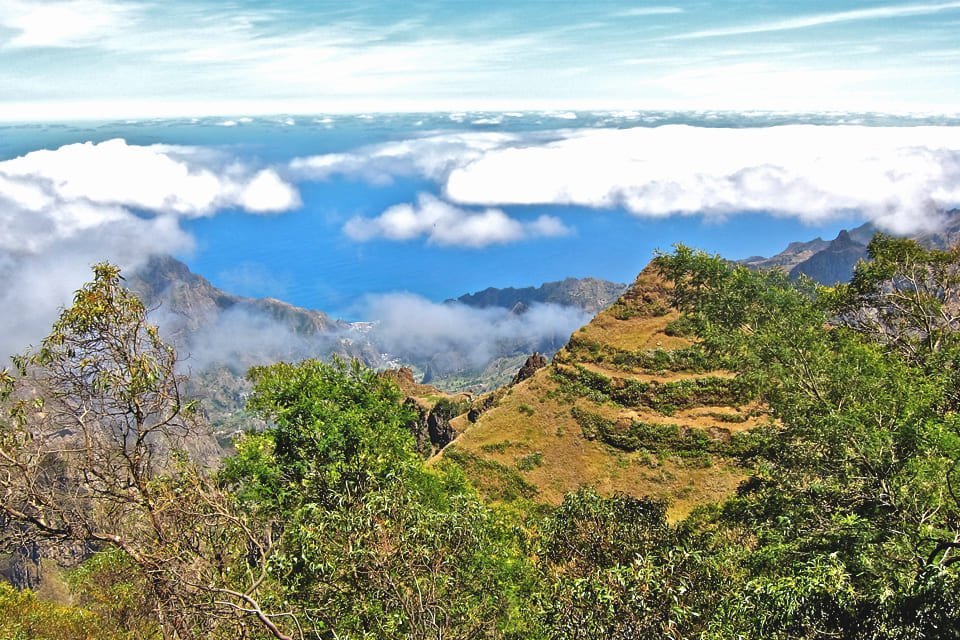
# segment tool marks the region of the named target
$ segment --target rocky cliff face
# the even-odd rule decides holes
[[[793,279],[805,275],[823,284],[832,284],[848,281],[852,276],[855,265],[862,259],[867,258],[866,243],[858,242],[849,231],[844,230],[823,249],[791,269],[789,273]]]

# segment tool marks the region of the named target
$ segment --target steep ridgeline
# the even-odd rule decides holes
[[[627,285],[590,277],[581,279],[567,278],[561,281],[543,283],[540,287],[506,288],[488,288],[482,291],[460,296],[457,301],[466,305],[479,308],[500,307],[511,309],[527,307],[534,303],[553,304],[575,307],[590,313],[596,313],[610,305],[626,289]]]
[[[741,261],[744,265],[755,268],[778,268],[788,273],[794,278],[805,275],[820,283],[829,285],[850,280],[857,261],[867,257],[867,245],[879,229],[869,222],[851,230],[842,230],[834,240],[827,242],[818,237],[810,242],[792,242],[784,251],[770,258],[755,256]],[[936,231],[913,234],[909,236],[927,247],[946,248],[960,240],[960,208],[945,213],[944,224]]]
[[[474,401],[474,410],[451,421],[461,435],[440,454],[462,465],[482,492],[492,499],[558,503],[565,493],[587,484],[607,494],[619,491],[636,496],[652,496],[670,499],[672,516],[680,516],[699,504],[718,500],[731,493],[744,476],[735,463],[748,442],[741,434],[770,419],[763,407],[748,401],[737,378],[710,361],[686,334],[677,312],[671,309],[669,287],[650,265],[616,302],[575,333],[550,364],[512,386]]]
[[[275,299],[251,299],[223,292],[173,257],[153,257],[142,268],[127,277],[127,285],[139,295],[151,311],[151,319],[161,326],[163,337],[177,346],[185,372],[190,373],[191,393],[205,398],[204,404],[219,434],[225,436],[250,426],[248,417],[242,410],[250,385],[244,378],[249,367],[281,360],[295,361],[310,357],[325,358],[335,354],[357,359],[374,368],[390,368],[402,363],[414,367],[419,377],[449,391],[493,389],[510,381],[531,351],[555,352],[569,335],[570,329],[551,335],[517,336],[496,341],[486,362],[477,366],[475,357],[443,342],[423,345],[420,350],[395,353],[379,341],[377,327],[374,323],[348,323],[333,319],[321,312],[296,307]],[[588,278],[514,290],[514,294],[497,297],[519,307],[545,302],[591,309],[610,303],[620,285]],[[520,317],[524,312],[521,307],[503,311],[503,315]]]
[[[194,333],[216,323],[225,315],[244,313],[273,322],[293,332],[304,335],[326,334],[348,328],[346,323],[334,320],[322,312],[300,308],[272,298],[257,299],[238,296],[218,289],[202,276],[195,274],[183,263],[170,256],[152,256],[146,264],[127,278],[127,285],[164,324],[164,328],[173,334]]]

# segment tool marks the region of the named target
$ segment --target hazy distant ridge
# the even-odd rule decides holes
[[[563,280],[544,283],[538,287],[508,288],[498,288],[490,287],[481,291],[460,296],[457,301],[466,305],[479,308],[498,307],[513,309],[519,304],[527,307],[534,303],[553,304],[576,307],[590,313],[596,313],[610,305],[627,289],[627,285],[590,277],[580,279],[570,277]]]

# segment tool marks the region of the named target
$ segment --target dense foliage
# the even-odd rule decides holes
[[[241,638],[960,638],[960,339],[960,252],[927,250],[909,241],[877,236],[850,284],[828,289],[775,272],[755,272],[682,246],[656,259],[682,314],[672,327],[697,338],[696,363],[720,362],[738,374],[695,392],[763,402],[777,420],[725,445],[749,466],[750,478],[724,503],[701,508],[680,522],[670,522],[663,502],[580,489],[546,514],[489,506],[472,489],[459,467],[481,464],[461,452],[433,465],[423,461],[408,430],[409,410],[395,385],[356,364],[308,362],[254,368],[249,406],[270,427],[238,439],[235,453],[212,470],[182,436],[197,432],[192,405],[179,397],[172,353],[145,322],[143,309],[122,290],[115,270],[103,266],[19,375],[7,375],[0,457],[6,470],[1,528],[7,545],[43,543],[49,551],[78,543],[84,562],[67,573],[74,606],[59,606],[0,585],[0,632],[11,637],[86,637]],[[615,386],[587,369],[565,366],[556,375],[585,392],[627,406],[637,398],[681,407],[670,386]],[[692,453],[713,445],[698,433],[633,423],[620,447]],[[578,412],[586,438],[611,431],[602,416]],[[521,505],[530,497],[521,486],[500,495]],[[641,355],[595,352],[594,357],[614,360]]]
[[[355,363],[305,361],[296,365],[283,363],[250,371],[256,388],[249,404],[275,425],[263,434],[246,436],[238,445],[237,455],[227,460],[220,478],[237,494],[240,511],[252,519],[268,518],[280,522],[275,546],[267,559],[276,599],[297,614],[297,626],[318,637],[391,638],[486,637],[508,628],[516,616],[517,592],[524,586],[517,536],[480,502],[456,467],[427,468],[414,450],[413,437],[403,427],[409,419],[396,386]]]

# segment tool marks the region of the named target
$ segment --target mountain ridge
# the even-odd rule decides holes
[[[174,330],[195,331],[218,314],[233,310],[242,310],[262,312],[290,325],[302,333],[316,333],[347,328],[347,323],[332,319],[325,312],[298,307],[275,298],[251,298],[229,293],[215,286],[202,276],[191,271],[186,264],[169,255],[154,255],[142,266],[127,277],[127,286],[139,296],[147,308],[158,310],[180,320],[179,326],[169,327]]]
[[[448,391],[484,391],[509,382],[532,351],[539,350],[551,354],[562,345],[568,334],[557,335],[556,340],[530,342],[522,339],[499,341],[490,361],[478,368],[452,347],[429,354],[395,354],[378,342],[375,323],[338,320],[321,311],[302,308],[274,298],[250,298],[227,293],[172,256],[153,256],[141,267],[125,276],[127,286],[137,294],[151,312],[151,318],[183,355],[182,364],[190,374],[194,392],[207,398],[208,413],[220,432],[232,432],[242,427],[244,400],[251,387],[244,377],[249,367],[281,360],[293,361],[309,358],[326,358],[334,355],[361,360],[364,364],[381,370],[411,365],[420,377]],[[593,278],[582,279],[569,278],[555,283],[509,290],[507,296],[519,293],[530,305],[567,303],[593,309],[605,303],[610,291],[624,286]],[[514,314],[523,314],[522,301],[518,299]],[[498,291],[488,287],[487,293]]]
[[[870,221],[854,228],[841,230],[833,240],[825,241],[818,237],[812,240],[791,242],[783,251],[770,257],[754,256],[738,261],[752,268],[773,268],[785,271],[793,278],[805,275],[822,284],[829,285],[848,281],[852,276],[857,261],[867,258],[867,246],[875,233],[883,231]],[[960,241],[960,209],[953,209],[944,213],[941,225],[937,229],[910,234],[900,234],[931,248],[945,249]]]
[[[547,282],[535,287],[531,286],[518,288],[512,287],[499,288],[489,287],[481,291],[462,295],[446,302],[455,301],[476,308],[498,307],[513,309],[520,305],[527,307],[534,303],[555,304],[577,307],[589,313],[596,313],[613,302],[627,289],[628,285],[592,277],[580,278],[568,277],[562,280]]]

